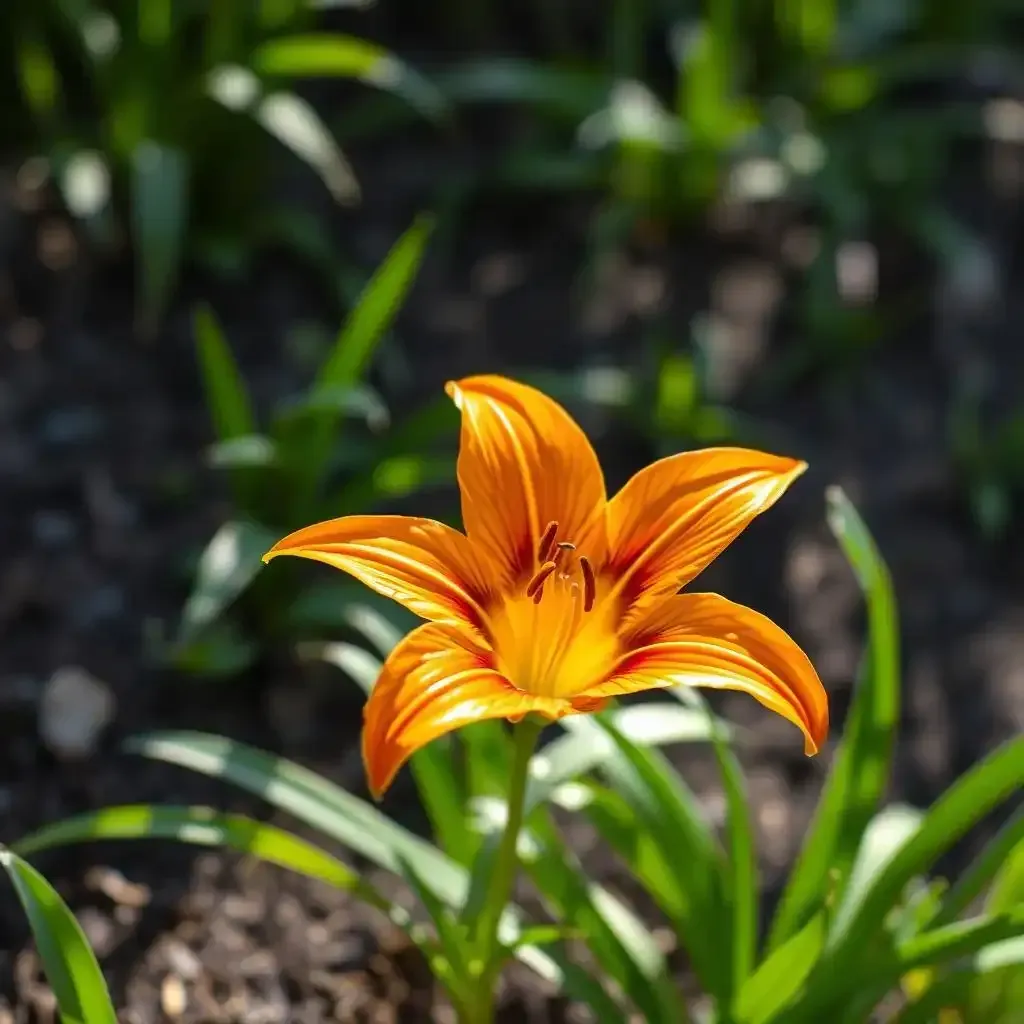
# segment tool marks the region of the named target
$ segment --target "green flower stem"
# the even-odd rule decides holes
[[[544,724],[542,719],[528,716],[513,727],[514,752],[507,802],[507,817],[504,830],[494,860],[489,889],[477,921],[478,951],[482,968],[469,1020],[474,1024],[490,1024],[493,1018],[495,987],[503,959],[499,935],[501,919],[511,897],[518,866],[517,844],[524,817],[524,802],[530,761]]]

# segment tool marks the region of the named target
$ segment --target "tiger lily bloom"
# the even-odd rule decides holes
[[[362,750],[371,792],[379,799],[409,756],[437,737],[484,718],[519,720],[530,712],[551,720],[598,709],[611,697],[679,684],[744,691],[801,729],[807,754],[816,753],[828,731],[828,698],[808,657],[784,631],[763,615],[712,593],[679,593],[805,470],[805,462],[739,448],[713,448],[673,455],[640,470],[608,501],[600,464],[583,431],[558,403],[531,387],[497,376],[473,376],[445,387],[463,417],[457,471],[465,533],[433,520],[395,515],[352,515],[302,528],[279,541],[263,558],[294,555],[334,565],[426,620],[405,637],[389,655],[365,707]]]

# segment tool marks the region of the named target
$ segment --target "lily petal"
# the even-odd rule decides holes
[[[828,697],[816,672],[805,653],[787,633],[762,614],[714,594],[684,594],[668,598],[643,620],[629,640],[633,649],[621,658],[608,681],[586,690],[586,696],[607,697],[659,687],[684,685],[745,691],[802,730],[807,754],[816,754],[828,735]]]
[[[441,623],[429,623],[414,630],[397,645],[387,660],[364,709],[363,754],[371,794],[378,800],[410,755],[433,740],[470,723],[488,719],[512,718],[517,720],[534,711],[553,719],[594,707],[594,700],[571,701],[533,696],[518,690],[491,666],[490,653],[472,644],[464,632]]]
[[[280,555],[291,555],[323,562],[348,573],[376,591],[404,605],[415,614],[430,620],[454,620],[478,627],[483,620],[482,603],[486,600],[487,586],[467,537],[445,525],[429,519],[400,516],[351,516],[323,522],[298,530],[279,541],[264,557],[265,563]]]
[[[475,376],[447,384],[446,389],[463,415],[458,470],[465,529],[473,544],[481,547],[511,582],[533,568],[540,540],[550,522],[558,522],[558,540],[577,543],[586,532],[589,539],[588,555],[597,562],[604,556],[603,512],[606,495],[602,472],[595,453],[582,430],[559,404],[533,388],[498,376]]]
[[[619,579],[618,586],[627,607],[632,605],[635,618],[658,597],[677,591],[693,579],[741,533],[751,520],[774,504],[807,466],[800,461],[740,448],[712,448],[675,455],[658,461],[634,475],[608,504],[608,523],[611,573]]]

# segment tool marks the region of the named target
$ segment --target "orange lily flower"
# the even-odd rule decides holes
[[[680,684],[745,691],[802,730],[807,754],[816,753],[828,731],[828,698],[808,657],[788,635],[765,616],[714,594],[680,593],[757,515],[771,506],[807,466],[801,461],[738,448],[713,448],[670,456],[638,472],[610,501],[596,455],[580,427],[558,403],[531,387],[497,376],[474,376],[446,386],[462,416],[458,475],[465,534],[430,519],[401,516],[349,516],[300,529],[281,540],[263,558],[296,555],[338,567],[427,620],[402,640],[388,658],[364,710],[363,753],[371,791],[378,799],[411,754],[434,739],[473,721],[538,714],[552,720],[600,708],[610,697]]]

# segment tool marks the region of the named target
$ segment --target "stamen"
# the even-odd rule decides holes
[[[547,525],[538,545],[537,558],[538,563],[544,563],[548,560],[551,553],[551,549],[558,531],[558,522],[552,521]]]
[[[569,558],[576,549],[575,545],[570,542],[563,541],[558,543],[553,557],[556,564],[562,563],[564,557]]]
[[[526,591],[526,596],[534,598],[535,601],[539,602],[544,583],[557,567],[555,561],[546,561],[530,581],[527,586]]]
[[[591,562],[587,556],[580,556],[579,561],[584,583],[584,597],[583,608],[584,612],[589,612],[593,609],[596,599],[596,580],[594,571]]]

